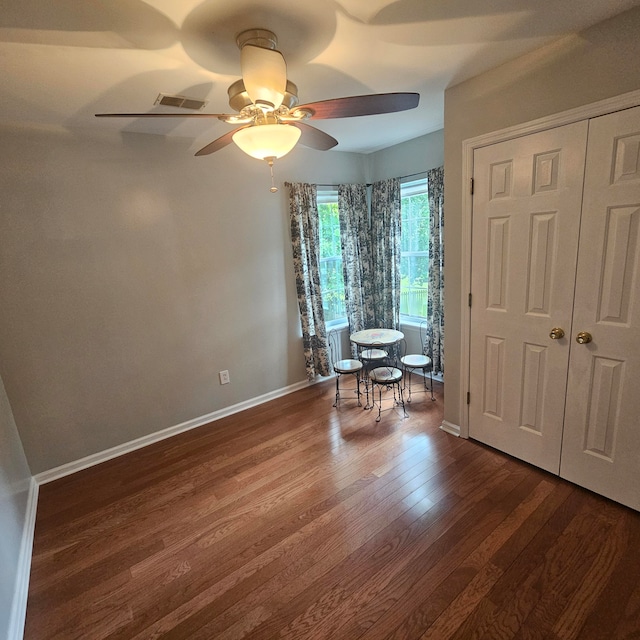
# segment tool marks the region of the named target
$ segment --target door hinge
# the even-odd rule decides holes
[[[470,192],[472,196],[474,193],[474,178],[471,178],[470,181]]]
[[[472,305],[472,295],[470,292],[468,295],[468,306],[471,307]]]
[[[470,402],[470,392],[467,392],[467,403],[469,406]]]

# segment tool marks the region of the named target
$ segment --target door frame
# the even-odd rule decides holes
[[[471,289],[471,265],[473,241],[472,232],[473,199],[471,191],[473,172],[473,158],[475,149],[583,120],[604,115],[640,105],[640,89],[585,105],[569,110],[464,140],[462,144],[462,227],[461,248],[462,252],[461,287],[461,341],[459,414],[461,419],[458,436],[469,438],[469,407],[467,401],[470,379],[471,310],[469,299]],[[448,431],[454,433],[453,425],[448,425]]]

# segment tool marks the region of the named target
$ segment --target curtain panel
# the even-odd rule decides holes
[[[444,168],[440,167],[427,171],[427,182],[430,216],[429,269],[428,305],[427,311],[431,341],[433,352],[433,372],[443,374],[444,370],[444,214],[443,210],[444,196]]]
[[[399,177],[373,183],[371,202],[371,228],[373,268],[372,274],[375,317],[375,326],[396,329],[400,329],[400,282],[401,246],[401,194]]]
[[[345,304],[350,333],[375,326],[372,273],[373,269],[371,253],[371,234],[366,184],[345,184],[338,187],[338,201],[345,295]]]
[[[300,312],[305,365],[307,378],[312,381],[317,375],[326,376],[331,375],[320,284],[319,251],[319,220],[317,204],[317,189],[315,185],[299,183],[285,183],[289,190],[289,208],[293,259],[298,303]]]

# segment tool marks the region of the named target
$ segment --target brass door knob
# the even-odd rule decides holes
[[[590,333],[586,332],[579,332],[576,337],[576,341],[580,344],[586,344],[591,342],[592,340],[592,336]]]
[[[560,339],[564,337],[565,333],[563,329],[558,327],[554,327],[551,331],[549,335],[551,339],[555,340]]]

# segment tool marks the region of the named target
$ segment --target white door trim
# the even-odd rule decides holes
[[[471,288],[472,208],[471,180],[473,173],[473,155],[475,149],[514,138],[606,114],[640,105],[640,89],[614,97],[517,125],[464,140],[462,144],[462,236],[461,240],[462,258],[461,303],[462,316],[461,329],[460,394],[459,402],[460,410],[460,436],[467,438],[469,431],[469,414],[467,400],[470,376],[470,308],[468,304],[468,298]]]

